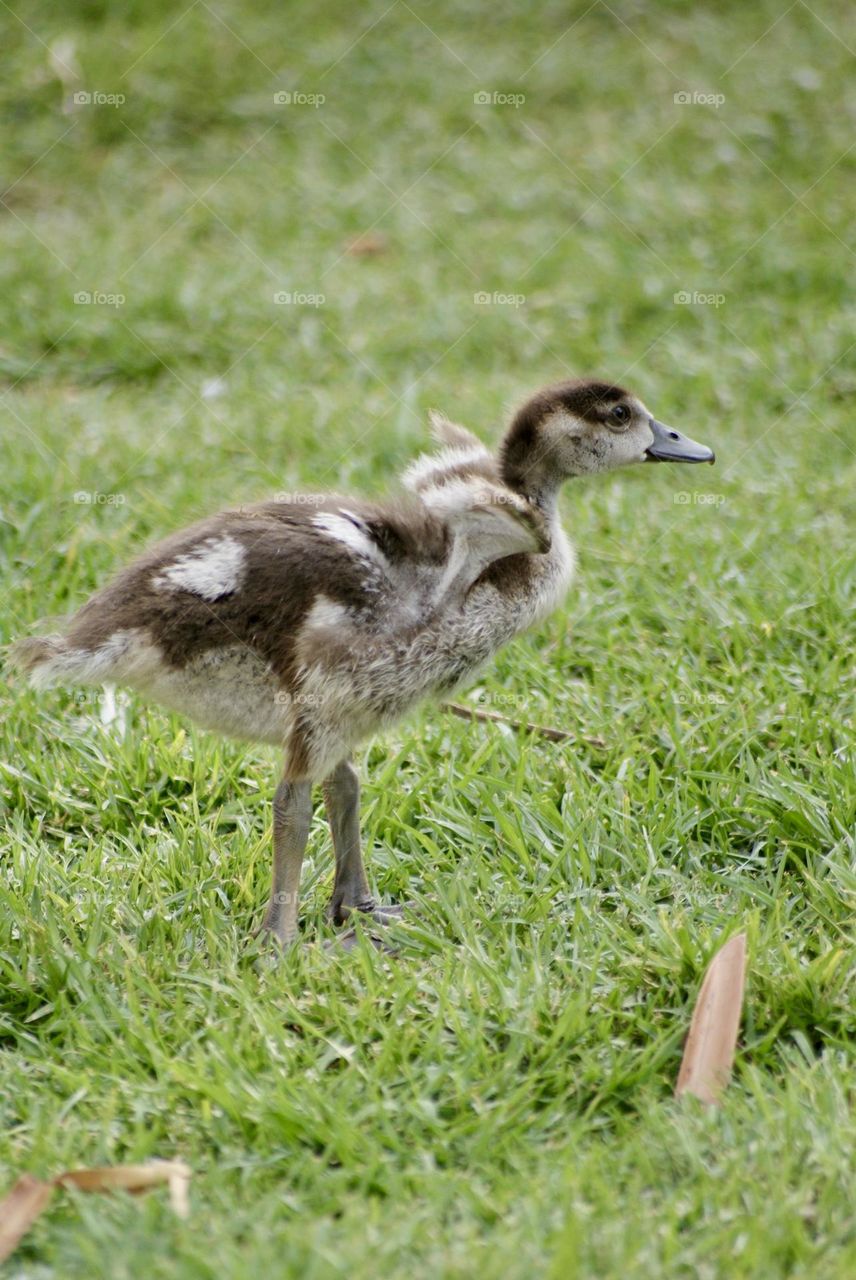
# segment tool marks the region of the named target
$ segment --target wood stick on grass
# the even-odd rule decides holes
[[[442,707],[461,718],[506,724],[516,730],[534,733],[556,742],[573,740],[582,741],[594,747],[602,748],[607,745],[603,739],[595,736],[577,735],[569,731],[549,726],[543,726],[530,722],[514,720],[500,713],[453,702],[443,702]]]

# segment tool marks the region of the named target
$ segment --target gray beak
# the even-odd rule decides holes
[[[646,461],[670,461],[690,463],[715,462],[714,452],[706,446],[696,442],[652,418],[649,424],[654,434],[654,440],[646,451]]]

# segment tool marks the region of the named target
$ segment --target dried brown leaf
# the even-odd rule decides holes
[[[382,233],[368,232],[354,238],[345,245],[345,253],[355,256],[368,256],[379,255],[387,251],[389,244],[388,237]]]
[[[695,1006],[675,1091],[675,1097],[688,1093],[711,1105],[716,1105],[731,1076],[741,1016],[745,981],[746,955],[746,935],[741,933],[731,938],[715,956],[707,970]]]
[[[136,1194],[146,1191],[155,1186],[167,1184],[174,1178],[189,1179],[191,1171],[184,1162],[155,1160],[145,1164],[121,1166],[109,1166],[69,1171],[59,1175],[54,1180],[56,1185],[71,1186],[86,1192],[103,1192],[120,1189]]]
[[[178,1218],[185,1219],[189,1216],[190,1209],[189,1202],[189,1190],[191,1171],[189,1167],[180,1162],[173,1162],[173,1170],[168,1177],[168,1183],[171,1207]]]
[[[0,1204],[0,1263],[10,1255],[41,1214],[52,1196],[54,1188],[52,1183],[42,1181],[26,1173],[15,1184],[10,1192]]]
[[[10,1255],[44,1210],[56,1187],[72,1187],[83,1192],[106,1192],[119,1189],[136,1195],[159,1185],[168,1185],[172,1208],[179,1217],[187,1217],[189,1210],[188,1193],[191,1169],[184,1161],[157,1160],[145,1164],[73,1170],[59,1174],[49,1182],[43,1182],[28,1174],[21,1177],[0,1205],[0,1262]]]

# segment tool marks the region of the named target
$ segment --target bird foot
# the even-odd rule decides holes
[[[275,969],[279,967],[284,957],[297,943],[297,934],[287,936],[279,924],[265,921],[249,934],[246,951],[253,964],[261,970]]]
[[[336,924],[342,924],[349,920],[363,922],[384,927],[401,922],[409,909],[416,905],[412,902],[401,904],[379,904],[372,898],[367,898],[354,905],[340,904],[331,904],[329,911],[330,919]],[[342,949],[348,952],[354,949],[360,935],[367,938],[377,950],[390,954],[396,954],[398,949],[374,932],[363,929],[350,928],[326,944],[328,949]]]
[[[327,950],[342,950],[348,953],[352,951],[358,943],[360,932],[355,929],[349,929],[330,940],[324,945]],[[375,949],[389,955],[394,955],[398,953],[398,949],[386,941],[380,936],[374,933],[363,933],[362,936],[366,938]]]
[[[330,911],[330,916],[335,924],[343,924],[350,918],[355,916],[369,920],[378,925],[384,926],[400,922],[405,916],[408,909],[412,908],[415,904],[411,902],[391,905],[379,904],[370,898],[353,905],[339,904],[335,906],[331,904]]]

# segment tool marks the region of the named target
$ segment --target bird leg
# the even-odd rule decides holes
[[[301,867],[312,817],[311,784],[307,781],[292,782],[283,777],[278,786],[273,799],[273,844],[274,856],[273,879],[270,899],[261,928],[272,934],[283,947],[295,940],[297,933],[297,910]]]
[[[399,919],[403,912],[402,907],[379,906],[371,892],[362,859],[359,823],[360,782],[358,772],[351,761],[347,760],[340,763],[323,784],[323,788],[335,853],[335,877],[329,915],[336,924],[341,924],[355,912],[366,915],[379,924],[387,924]]]

